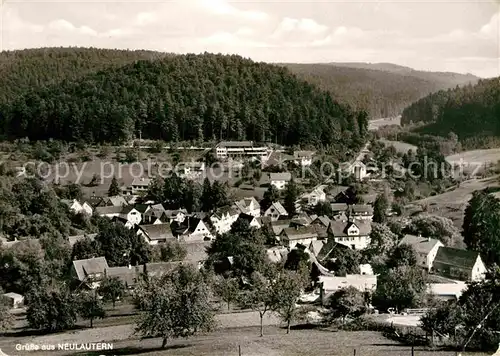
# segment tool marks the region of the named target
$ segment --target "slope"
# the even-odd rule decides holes
[[[287,69],[263,63],[257,63],[235,56],[205,54],[169,56],[158,60],[140,61],[117,68],[110,68],[78,78],[67,78],[58,84],[36,89],[2,106],[2,121],[3,133],[11,138],[27,136],[31,139],[48,139],[83,140],[91,142],[119,142],[128,140],[141,131],[144,138],[163,139],[169,141],[183,140],[230,139],[270,140],[289,145],[297,144],[302,145],[329,146],[343,152],[361,147],[365,138],[367,127],[366,113],[356,112],[332,100],[331,95],[295,77]]]
[[[417,71],[410,68],[391,64],[339,63],[329,64],[283,64],[302,78],[324,89],[332,92],[336,100],[348,103],[354,108],[360,110],[366,110],[372,118],[396,116],[407,106],[430,93],[443,89],[451,88],[457,85],[475,82],[478,78],[471,75],[464,75],[453,73],[445,73]]]

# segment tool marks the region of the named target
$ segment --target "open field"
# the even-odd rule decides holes
[[[463,166],[463,171],[470,174],[479,174],[486,169],[491,167],[495,167],[500,160],[500,149],[496,148],[497,149],[492,149],[476,150],[466,151],[446,157],[447,161],[454,166]]]
[[[374,131],[379,129],[380,127],[390,125],[400,125],[401,123],[401,117],[399,116],[395,118],[383,118],[372,120],[369,123],[369,130]]]
[[[416,151],[417,147],[411,144],[405,142],[399,141],[392,141],[383,139],[379,140],[382,142],[387,146],[394,146],[397,152],[406,153],[407,153],[410,149]]]
[[[464,210],[474,191],[484,189],[488,187],[499,187],[498,176],[496,176],[478,180],[470,180],[463,183],[457,188],[448,192],[416,201],[412,204],[427,205],[427,212],[449,218],[454,221],[455,225],[460,228],[462,227]]]

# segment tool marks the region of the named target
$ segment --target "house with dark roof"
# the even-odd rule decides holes
[[[338,221],[332,220],[328,229],[328,235],[334,239],[339,244],[349,247],[349,248],[359,250],[367,248],[370,242],[371,225],[371,221],[358,220],[344,221]]]
[[[101,206],[103,207],[99,207],[95,208],[95,213],[100,216],[103,217],[111,218],[116,217],[120,215],[124,207],[120,206]]]
[[[281,243],[286,247],[292,249],[298,244],[305,246],[309,246],[312,242],[318,239],[318,234],[313,226],[298,226],[296,227],[290,227],[286,228],[281,232],[280,239]]]
[[[370,205],[365,205],[355,204],[357,205],[352,205],[350,208],[350,215],[356,219],[369,220],[371,221],[373,218],[373,207]]]
[[[140,268],[139,266],[132,267],[134,266],[125,266],[123,267],[110,267],[104,271],[105,278],[116,278],[120,280],[124,284],[127,289],[133,289],[139,281],[139,278],[138,280]]]
[[[149,210],[148,210],[142,215],[142,219],[141,223],[146,224],[159,224],[164,223],[164,221],[162,221],[162,215],[164,214],[165,210],[160,203],[155,206],[151,206]],[[157,207],[158,205],[162,208]],[[170,221],[165,221],[165,222],[169,222]]]
[[[447,247],[439,247],[439,248],[433,262],[431,272],[444,277],[456,280],[465,281],[479,281],[484,280],[487,270],[478,252]]]
[[[136,231],[138,236],[142,236],[149,245],[155,245],[165,243],[169,241],[177,241],[173,234],[169,223],[166,224],[160,224],[138,225],[136,227]]]
[[[162,214],[160,218],[159,218],[161,222],[166,223],[171,223],[175,222],[180,223],[184,222],[188,214],[187,210],[183,209],[179,209],[175,210],[165,210]]]
[[[330,205],[333,215],[336,215],[342,213],[347,213],[348,209],[348,205],[344,203],[331,203]]]
[[[132,226],[139,225],[142,219],[141,213],[134,206],[130,205],[128,206],[123,207],[118,217],[125,220]]]
[[[254,216],[247,214],[241,214],[238,216],[238,220],[244,220],[248,222],[251,228],[252,227],[258,229],[259,229],[262,227],[259,221],[259,219]]]
[[[181,223],[175,222],[171,224],[172,232],[173,230],[175,236],[181,241],[188,242],[200,242],[214,239],[214,235],[209,228],[209,223],[200,218],[194,217],[188,217]]]
[[[277,201],[278,202],[273,202],[269,208],[264,212],[264,216],[272,218],[271,219],[271,221],[276,221],[280,219],[288,216],[288,213],[281,203]]]
[[[100,198],[100,202],[94,207],[113,206],[120,207],[128,205],[128,204],[124,197],[117,195],[119,196],[104,197]]]
[[[410,235],[406,235],[400,240],[399,245],[410,245],[415,250],[417,257],[417,265],[421,266],[429,271],[431,271],[433,264],[435,258],[439,248],[444,246],[439,240],[418,236]]]
[[[281,173],[270,173],[270,184],[275,187],[277,188],[275,189],[281,190],[285,189],[286,185],[292,180],[292,177],[290,172],[285,172]]]
[[[275,236],[280,236],[283,230],[286,228],[290,227],[291,221],[290,219],[286,219],[280,220],[282,219],[276,221],[272,221],[271,223],[271,227]]]
[[[200,242],[184,243],[180,245],[186,250],[186,256],[183,261],[190,263],[194,265],[200,266],[206,261],[208,257],[207,252],[207,248],[211,246],[211,241],[204,241]]]
[[[109,267],[105,257],[97,257],[93,258],[73,261],[72,266],[71,272],[73,277],[89,288],[93,289],[97,288],[104,277],[105,272]]]
[[[223,234],[230,231],[232,225],[238,218],[240,214],[240,210],[235,206],[225,206],[227,207],[222,207],[218,209],[210,216],[210,220],[213,226],[218,234]]]

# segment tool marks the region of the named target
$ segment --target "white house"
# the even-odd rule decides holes
[[[171,223],[175,222],[180,223],[184,222],[187,216],[187,210],[183,209],[179,209],[175,210],[165,210],[159,219],[163,222],[167,223],[167,222]]]
[[[309,246],[312,242],[318,240],[318,235],[314,226],[299,226],[295,227],[289,227],[284,229],[281,233],[280,240],[282,244],[292,250],[297,244],[301,244],[305,246]]]
[[[479,281],[484,280],[487,270],[478,252],[447,247],[439,247],[439,248],[433,262],[431,272],[441,276],[455,280],[468,281]]]
[[[16,309],[22,307],[24,303],[24,297],[21,295],[17,293],[9,292],[11,293],[7,293],[3,294],[4,299],[7,299],[10,307]]]
[[[371,222],[362,220],[356,221],[340,221],[332,220],[328,229],[328,233],[329,237],[333,237],[335,242],[356,250],[361,250],[367,248],[370,242]]]
[[[377,276],[364,274],[364,275],[359,274],[353,275],[348,274],[345,276],[319,276],[319,282],[324,293],[324,295],[332,294],[341,289],[344,289],[349,287],[353,287],[357,289],[361,292],[374,292],[377,287]]]
[[[88,259],[80,260],[73,260],[72,273],[73,277],[80,281],[83,284],[87,285],[90,289],[94,289],[99,287],[100,283],[105,276],[105,272],[109,267],[105,257],[97,257]]]
[[[82,213],[88,215],[92,215],[93,213],[93,208],[86,202],[80,203],[77,199],[69,200],[64,199],[60,201],[62,202],[68,206],[70,210],[76,214]]]
[[[251,141],[223,141],[218,144],[215,148],[215,154],[216,158],[220,160],[224,160],[229,158],[233,158],[244,157],[257,159],[263,162],[267,161],[269,154],[269,150],[267,146],[254,146],[254,143]]]
[[[467,288],[467,284],[462,281],[454,281],[450,280],[449,282],[445,283],[429,283],[427,286],[427,293],[435,297],[440,300],[447,301],[456,301],[460,298],[462,294]]]
[[[122,208],[122,210],[118,216],[122,219],[127,221],[128,222],[132,225],[139,225],[142,219],[141,213],[136,209],[132,206],[127,206]]]
[[[171,229],[170,224],[153,224],[149,225],[141,225],[137,226],[137,235],[142,236],[149,245],[155,245],[168,242],[169,241],[176,241],[175,237],[174,237]]]
[[[142,177],[143,178],[134,178],[134,179],[128,190],[129,194],[135,195],[147,192],[148,189],[151,182],[151,179]]]
[[[286,186],[289,181],[291,181],[292,177],[290,172],[285,172],[283,173],[270,173],[270,184],[275,187],[279,190],[283,190]]]
[[[182,224],[178,225],[177,233],[182,241],[187,242],[200,242],[214,239],[214,237],[207,225],[202,219],[192,217],[188,217]]]
[[[399,245],[404,245],[404,244],[412,246],[416,253],[417,257],[417,264],[423,268],[427,269],[430,272],[432,268],[434,260],[437,254],[439,248],[444,246],[439,240],[418,236],[410,235],[406,235],[400,240]]]
[[[205,163],[203,162],[188,162],[180,164],[181,168],[179,171],[179,177],[189,179],[197,179],[203,176],[205,171]]]
[[[303,167],[307,167],[312,165],[312,161],[314,153],[313,151],[295,151],[294,154],[295,162]]]
[[[367,171],[366,166],[363,162],[359,161],[355,161],[347,167],[347,171],[349,174],[354,176],[356,180],[362,180],[366,178],[367,176]]]
[[[256,217],[260,217],[261,213],[261,210],[260,205],[254,197],[248,197],[250,198],[245,198],[239,201],[235,202],[235,206],[241,213],[250,215]]]
[[[326,200],[326,194],[324,190],[325,190],[327,186],[325,185],[322,185],[315,187],[311,192],[303,195],[302,199],[307,201],[308,206],[314,206],[321,202],[325,202]]]
[[[288,214],[286,210],[280,202],[273,202],[269,208],[264,212],[264,216],[266,217],[270,217],[272,222],[273,221],[277,221],[281,218],[288,216]]]
[[[354,204],[356,205],[352,205],[349,209],[349,214],[355,218],[356,219],[367,220],[371,221],[373,218],[373,207],[370,205],[358,204]]]
[[[238,218],[241,212],[235,207],[224,207],[218,209],[210,216],[210,220],[215,229],[218,234],[223,234],[230,231],[232,225]]]
[[[95,213],[98,215],[102,217],[112,218],[117,217],[120,215],[124,208],[123,206],[102,206],[104,207],[99,207],[95,208]]]
[[[238,217],[238,219],[242,219],[247,221],[249,224],[249,226],[254,228],[259,229],[262,227],[261,222],[260,224],[259,219],[254,216],[247,214],[241,213]]]

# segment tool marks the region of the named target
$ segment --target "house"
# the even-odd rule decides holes
[[[439,248],[444,246],[439,240],[418,236],[410,235],[406,235],[400,240],[399,245],[408,245],[412,246],[416,253],[417,257],[417,265],[421,266],[429,271],[431,271],[433,264],[435,258]]]
[[[311,151],[295,151],[293,155],[295,159],[296,164],[297,164],[303,167],[307,167],[312,165],[312,159],[315,152]]]
[[[256,197],[248,197],[234,203],[237,208],[241,213],[251,215],[255,217],[260,217],[261,211],[260,205],[255,198]]]
[[[172,226],[174,233],[179,239],[180,241],[187,242],[200,242],[208,240],[212,240],[214,237],[209,228],[207,223],[202,219],[195,217],[189,217],[182,223],[174,223]]]
[[[270,173],[270,184],[279,190],[283,190],[285,188],[289,181],[291,181],[292,177],[290,172],[286,172],[282,173]]]
[[[324,185],[320,185],[316,187],[309,193],[305,194],[302,196],[302,200],[305,200],[309,206],[314,206],[321,202],[325,202],[326,200],[326,194],[324,190],[328,186]]]
[[[310,226],[302,226],[300,227],[290,227],[283,229],[280,236],[280,240],[283,245],[288,248],[292,249],[298,244],[308,246],[314,241],[318,239],[318,235],[314,227]]]
[[[288,214],[286,210],[280,202],[273,202],[269,208],[264,212],[264,216],[272,218],[271,219],[271,221],[276,221],[280,219],[288,216]]]
[[[162,204],[157,204],[155,205],[151,205],[149,209],[142,214],[142,223],[147,224],[160,224],[164,222],[162,219],[162,215],[164,214],[165,210]]]
[[[353,287],[362,292],[374,292],[377,287],[377,276],[375,275],[348,274],[345,276],[319,276],[319,283],[322,290],[322,294],[326,296],[334,293],[339,290],[344,288]]]
[[[310,225],[314,226],[315,229],[318,234],[318,238],[327,238],[328,236],[328,229],[331,219],[326,216],[319,216],[312,221]]]
[[[333,237],[335,242],[353,249],[360,250],[367,248],[370,242],[371,225],[370,221],[357,220],[345,221],[338,221],[332,220],[328,229],[328,237]]]
[[[439,248],[435,257],[431,271],[438,275],[456,280],[467,281],[477,281],[484,280],[487,270],[478,252],[447,247],[439,247]]]
[[[186,162],[180,164],[180,169],[178,174],[180,178],[191,179],[197,179],[204,176],[205,170],[205,163],[203,162]]]
[[[72,200],[64,199],[60,201],[68,206],[70,210],[76,214],[83,213],[81,214],[92,215],[93,213],[93,209],[91,205],[87,202],[80,203],[78,200],[74,199]]]
[[[264,165],[266,167],[277,167],[282,168],[286,167],[287,163],[290,162],[294,162],[296,157],[280,152],[275,151],[270,154],[268,159],[267,160]]]
[[[216,158],[220,160],[224,160],[230,158],[238,158],[245,157],[257,159],[263,162],[267,161],[269,153],[268,146],[255,146],[253,141],[221,141],[215,148],[215,154]]]
[[[73,261],[72,269],[71,272],[74,278],[87,286],[91,289],[97,288],[104,277],[105,272],[109,267],[105,257],[97,257],[93,258]]]
[[[356,160],[351,164],[346,167],[346,172],[350,175],[354,176],[355,179],[359,181],[364,179],[368,176],[366,167],[364,163],[360,161]]]
[[[347,213],[349,208],[347,204],[343,203],[331,203],[330,205],[333,215],[337,215],[343,213]]]
[[[137,235],[142,236],[149,245],[155,245],[165,243],[169,241],[177,241],[173,234],[171,229],[170,224],[166,223],[167,224],[160,224],[140,225],[136,226]]]
[[[247,214],[241,214],[238,216],[238,220],[246,220],[249,224],[249,226],[254,228],[259,229],[262,227],[259,221],[259,219],[254,216]]]
[[[283,220],[279,219],[281,220],[273,221],[271,223],[271,227],[275,236],[280,236],[283,230],[286,228],[290,227],[291,221],[286,219]]]
[[[427,294],[431,295],[440,300],[445,301],[456,301],[460,298],[462,294],[467,288],[467,284],[462,281],[450,281],[446,283],[429,283],[427,286]]]
[[[176,210],[165,210],[161,216],[160,219],[162,222],[169,223],[175,222],[180,223],[184,222],[188,214],[186,209],[178,209]]]
[[[105,270],[104,274],[106,278],[117,278],[124,284],[127,289],[133,289],[139,281],[140,267],[125,266],[123,267],[111,267]]]
[[[142,177],[143,178],[134,178],[133,182],[131,184],[128,188],[128,193],[134,195],[136,195],[147,192],[147,191],[152,180],[150,178],[146,178]]]
[[[273,247],[266,250],[266,254],[269,261],[273,263],[280,263],[286,261],[289,251],[287,247],[275,246],[277,247]]]
[[[141,222],[144,222],[144,218],[146,213],[150,211],[151,209],[150,205],[146,204],[135,204],[134,207],[134,209],[138,211],[140,213],[141,217]]]
[[[371,221],[373,218],[373,207],[370,205],[365,205],[355,204],[350,207],[350,215],[356,219],[369,220]]]
[[[87,238],[91,240],[94,240],[97,235],[96,233],[92,234],[83,234],[71,236],[68,237],[68,240],[71,247],[77,243],[78,242],[83,240]]]
[[[129,224],[133,226],[135,225],[139,225],[142,219],[141,213],[136,209],[132,206],[125,206],[127,207],[123,207],[118,217],[129,223]]]
[[[99,207],[95,208],[95,213],[100,216],[103,217],[111,218],[120,216],[120,215],[124,208],[123,206],[102,206],[104,207]]]
[[[235,206],[228,206],[217,209],[211,217],[210,215],[210,220],[215,229],[218,234],[223,234],[230,231],[232,224],[237,220],[240,213],[239,209]]]
[[[128,204],[124,197],[117,195],[119,196],[104,197],[100,200],[102,201],[95,207],[102,206],[114,206],[118,207],[120,206],[122,207],[128,205]]]
[[[307,226],[311,224],[317,217],[317,215],[313,215],[309,216],[307,213],[303,212],[295,216],[291,221],[290,226]]]
[[[17,309],[17,308],[21,308],[24,304],[24,297],[21,295],[17,293],[9,292],[11,293],[6,293],[2,295],[3,297],[7,302],[10,308]]]

